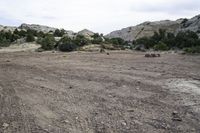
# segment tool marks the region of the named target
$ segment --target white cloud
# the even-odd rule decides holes
[[[34,23],[52,26],[60,28],[70,29],[76,31],[86,28],[99,32],[108,33],[110,31],[137,24],[144,21],[154,20],[169,19],[175,19],[181,17],[191,17],[199,12],[200,0],[175,0],[177,1],[171,0],[42,0],[0,0],[0,18],[4,18],[6,20],[13,20],[17,24],[20,22],[30,23]],[[9,25],[12,22],[8,22]]]

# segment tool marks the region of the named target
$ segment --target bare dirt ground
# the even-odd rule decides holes
[[[172,54],[161,54],[161,58],[145,58],[144,53],[128,52],[119,52],[110,52],[110,55],[97,53],[56,53],[46,52],[42,53],[30,52],[0,53],[0,133],[96,133],[200,133],[200,56],[195,56]]]

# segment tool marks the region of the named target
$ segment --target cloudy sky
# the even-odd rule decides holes
[[[130,26],[133,26],[145,21],[152,21],[168,19],[175,20],[178,18],[190,18],[200,13],[200,0],[0,0],[0,25],[14,25],[18,26],[22,23],[39,24],[51,26],[59,28],[64,28],[68,30],[78,31],[86,28],[96,32],[103,33],[105,34],[115,30]]]

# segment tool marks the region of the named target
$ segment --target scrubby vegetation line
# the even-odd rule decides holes
[[[120,38],[106,38],[103,34],[95,33],[89,37],[84,35],[76,34],[74,36],[70,36],[64,31],[66,30],[60,30],[58,29],[54,31],[56,32],[51,32],[45,33],[41,31],[31,30],[32,29],[25,30],[21,30],[15,29],[14,32],[8,31],[0,31],[0,47],[6,47],[13,44],[18,42],[19,41],[30,42],[34,42],[34,41],[39,44],[41,44],[41,48],[37,51],[51,50],[56,49],[54,50],[59,50],[64,52],[68,52],[76,50],[81,50],[84,46],[92,44],[96,44],[101,46],[100,47],[103,49],[115,50],[120,49],[120,50],[129,49],[141,50],[143,51],[151,49],[156,50],[166,51],[167,50],[184,50],[185,52],[192,53],[200,53],[200,40],[198,36],[195,32],[189,31],[181,31],[175,34],[173,33],[168,33],[165,29],[161,29],[157,32],[155,32],[153,36],[140,38],[136,40],[132,41],[126,41]]]

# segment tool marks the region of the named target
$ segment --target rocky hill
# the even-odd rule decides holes
[[[110,38],[119,37],[125,40],[130,41],[135,40],[142,37],[149,37],[153,35],[155,31],[157,31],[162,28],[163,29],[167,29],[167,31],[171,32],[175,32],[176,30],[180,28],[180,26],[181,26],[179,22],[175,21],[164,20],[164,21],[149,22],[145,22],[141,24],[134,26],[122,29],[123,30],[114,31],[107,35],[105,36]]]
[[[177,33],[179,31],[184,31],[188,30],[196,32],[200,37],[200,15],[198,15],[190,19],[179,19],[175,21],[166,20],[160,21],[150,22],[148,21],[135,26],[133,26],[121,29],[121,30],[114,31],[107,35],[105,36],[109,38],[114,38],[119,37],[127,41],[130,41],[135,40],[142,37],[149,37],[153,35],[154,33],[160,29],[166,29],[167,32]],[[9,29],[12,33],[16,28],[20,30],[26,30],[30,29],[38,31],[38,32],[41,31],[45,33],[52,32],[54,32],[57,28],[50,27],[48,26],[33,24],[23,24],[18,27],[6,26],[4,26],[0,25],[0,30],[9,31]],[[92,38],[90,37],[95,33],[89,30],[85,29],[81,31],[80,30],[77,34],[80,35],[83,35],[88,38]],[[73,37],[76,35],[73,31],[65,30],[66,35]]]
[[[0,25],[0,31],[4,30],[5,31],[9,31],[13,32],[17,27],[11,26],[6,26]]]
[[[188,20],[189,19],[184,19],[183,24],[182,22],[182,26],[180,30],[184,31],[188,30],[193,31],[197,33],[198,33],[199,37],[200,35],[200,15],[198,15],[194,17]]]
[[[162,21],[149,22],[145,22],[141,24],[134,26],[128,27],[120,30],[114,31],[107,35],[106,36],[106,37],[111,38],[119,37],[125,40],[130,41],[135,40],[142,37],[149,37],[153,35],[155,31],[157,31],[160,29],[166,29],[167,33],[168,32],[176,33],[181,30],[189,30],[193,31],[198,32],[200,31],[200,15],[197,16],[193,18],[188,20],[189,19],[179,19],[175,21],[166,20]]]
[[[10,26],[6,26],[0,25],[0,31],[4,30],[5,31],[9,31],[13,32],[15,29],[22,30],[29,30],[27,29],[35,30],[39,32],[41,31],[45,33],[51,32],[55,32],[56,28],[57,30],[58,28],[51,27],[42,25],[34,24],[24,24],[26,23],[22,24],[18,27]],[[70,36],[74,36],[74,32],[70,30],[65,30],[65,33]]]
[[[23,25],[19,26],[19,29],[28,30],[29,29],[39,31],[43,31],[41,32],[47,33],[51,31],[53,32],[57,29],[55,28],[42,25],[32,24],[24,24],[26,23],[22,24]]]

